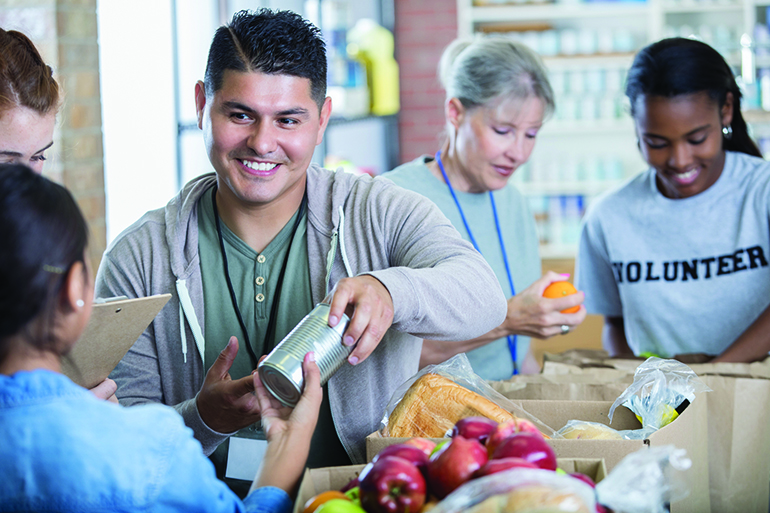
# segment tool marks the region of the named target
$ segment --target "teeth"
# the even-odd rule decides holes
[[[692,177],[698,172],[697,168],[691,170],[684,173],[679,173],[678,172],[677,177],[681,179],[686,180]]]
[[[241,160],[243,164],[251,169],[258,171],[268,171],[272,169],[278,165],[274,163],[261,163],[249,161]]]

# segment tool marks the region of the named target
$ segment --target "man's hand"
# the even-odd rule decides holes
[[[355,365],[365,359],[373,352],[392,323],[394,314],[394,309],[391,295],[385,286],[377,279],[369,275],[364,275],[352,278],[345,278],[339,281],[332,292],[329,317],[329,325],[333,327],[337,325],[343,313],[352,312],[351,320],[343,336],[343,343],[347,346],[357,345],[347,360],[351,365]]]
[[[118,404],[118,400],[114,393],[117,391],[117,384],[111,379],[108,378],[90,390],[97,398]]]
[[[208,427],[215,431],[222,433],[231,433],[259,421],[261,417],[258,399],[254,393],[254,377],[250,375],[237,380],[232,380],[229,371],[238,351],[238,341],[236,337],[231,337],[229,341],[207,373],[202,387],[197,397],[197,407],[201,418]]]

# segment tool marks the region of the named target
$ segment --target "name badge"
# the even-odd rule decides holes
[[[267,447],[267,441],[263,432],[257,423],[256,425],[243,429],[230,437],[225,475],[227,478],[253,481],[261,466]]]

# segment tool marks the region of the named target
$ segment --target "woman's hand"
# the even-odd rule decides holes
[[[89,389],[97,398],[118,404],[118,400],[115,394],[117,390],[117,386],[116,382],[108,378],[93,388]]]
[[[586,309],[582,304],[584,300],[584,293],[580,291],[574,294],[559,298],[551,299],[543,297],[544,289],[553,282],[564,281],[568,275],[561,275],[549,270],[544,276],[534,282],[524,290],[508,300],[508,314],[501,327],[507,334],[517,334],[542,339],[564,333],[562,326],[573,328],[582,323],[586,316]],[[576,306],[580,306],[578,312],[566,314],[561,311]]]
[[[268,442],[268,446],[260,470],[251,488],[270,486],[281,488],[292,496],[303,473],[309,452],[311,440],[317,423],[323,393],[320,383],[320,372],[312,352],[306,354],[303,362],[304,380],[304,391],[294,409],[285,406],[272,396],[262,383],[257,373],[253,375],[256,394],[260,404],[262,424]]]

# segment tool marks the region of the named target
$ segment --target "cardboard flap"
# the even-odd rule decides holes
[[[62,360],[62,372],[76,383],[86,388],[92,388],[106,379],[115,367],[171,297],[170,293],[142,298],[127,299],[94,304],[92,315],[81,337],[70,352]]]

